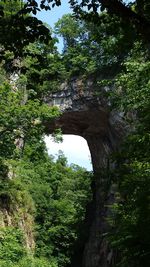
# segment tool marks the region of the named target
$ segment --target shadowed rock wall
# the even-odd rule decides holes
[[[107,222],[107,218],[109,211],[108,207],[114,200],[114,189],[110,188],[108,176],[105,174],[108,167],[110,168],[109,156],[111,152],[117,149],[124,134],[124,125],[121,114],[111,110],[110,103],[106,97],[106,92],[113,89],[106,86],[104,87],[98,85],[98,81],[101,80],[90,76],[90,79],[76,78],[62,84],[59,91],[50,95],[45,97],[44,101],[50,106],[55,105],[59,107],[62,112],[62,115],[51,123],[45,122],[47,133],[52,133],[57,128],[61,128],[64,135],[65,134],[72,134],[84,137],[87,141],[91,155],[95,180],[93,183],[93,204],[94,210],[89,233],[89,236],[84,249],[82,267],[107,267],[114,266],[114,257],[113,253],[110,249],[107,241],[105,237],[109,227]]]

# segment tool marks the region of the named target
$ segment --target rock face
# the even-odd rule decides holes
[[[109,227],[106,219],[110,210],[106,207],[114,201],[114,190],[109,185],[109,180],[106,174],[106,170],[110,167],[109,156],[111,152],[117,149],[124,134],[124,126],[121,115],[116,112],[110,110],[110,104],[107,98],[105,97],[106,91],[111,90],[111,88],[99,86],[98,83],[98,79],[91,77],[85,80],[81,79],[74,79],[68,83],[62,84],[59,91],[49,96],[45,97],[44,101],[50,106],[54,105],[58,106],[62,112],[62,115],[51,123],[45,121],[46,128],[48,133],[52,132],[57,128],[61,128],[64,134],[72,134],[84,137],[87,141],[90,151],[92,160],[94,175],[95,179],[93,183],[93,198],[94,212],[89,233],[89,237],[85,245],[83,257],[82,267],[107,267],[114,266],[114,257],[113,253],[110,249],[105,237]]]
[[[35,244],[33,230],[34,220],[33,222],[33,217],[29,212],[28,208],[24,206],[24,208],[21,207],[18,203],[12,204],[8,197],[6,196],[1,195],[0,202],[0,228],[14,227],[19,229],[22,231],[24,238],[24,245],[29,253],[32,254],[35,248]]]

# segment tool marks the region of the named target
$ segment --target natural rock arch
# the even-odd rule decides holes
[[[61,128],[63,134],[72,134],[81,136],[85,138],[88,144],[91,155],[93,168],[95,179],[93,186],[93,203],[94,213],[89,232],[89,238],[85,245],[83,256],[83,260],[82,267],[108,267],[113,266],[114,257],[112,252],[109,248],[108,244],[104,236],[108,230],[108,225],[106,219],[109,212],[107,206],[113,202],[114,198],[114,191],[108,187],[108,178],[103,174],[110,164],[109,161],[109,154],[117,149],[124,134],[124,124],[121,115],[116,112],[111,110],[109,101],[105,96],[106,91],[110,90],[110,88],[106,86],[98,86],[99,79],[95,79],[95,77],[91,77],[86,79],[80,78],[75,78],[68,82],[61,84],[60,88],[57,92],[45,97],[44,100],[47,104],[51,106],[55,105],[59,107],[62,112],[61,116],[51,122],[46,121],[45,124],[47,133],[52,133],[57,128]]]
[[[98,81],[91,77],[85,80],[77,78],[72,79],[69,83],[65,82],[66,83],[61,84],[60,89],[55,93],[45,96],[44,100],[48,105],[53,106],[58,106],[62,112],[62,114],[59,118],[55,119],[51,122],[46,121],[45,124],[47,133],[52,133],[55,129],[60,128],[64,134],[72,134],[81,136],[86,139],[91,153],[93,169],[96,174],[101,168],[105,168],[109,154],[113,151],[117,149],[124,134],[124,124],[121,115],[115,111],[111,111],[110,103],[105,96],[105,92],[111,89],[107,86],[98,86]]]

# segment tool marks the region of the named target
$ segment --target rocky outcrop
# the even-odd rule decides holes
[[[33,231],[33,224],[34,226],[33,216],[31,216],[28,212],[28,210],[22,210],[18,207],[16,205],[16,209],[12,211],[9,210],[8,207],[4,208],[0,207],[0,229],[9,227],[13,227],[19,229],[20,229],[23,234],[24,240],[24,246],[30,254],[34,252],[35,244],[34,236]]]
[[[28,199],[25,193],[25,192],[18,187],[17,186],[14,190],[14,184],[9,180],[5,181],[4,182],[4,188],[5,189],[1,190],[0,197],[0,230],[3,230],[8,228],[9,227],[16,229],[18,229],[22,232],[24,239],[24,246],[30,254],[34,252],[35,245],[34,230],[33,232],[34,226],[34,218],[33,214],[34,210],[34,205],[32,199],[29,194]]]
[[[108,176],[106,175],[107,169],[113,167],[113,163],[110,163],[110,158],[109,160],[110,153],[118,149],[120,143],[125,131],[125,129],[122,116],[115,111],[111,111],[111,104],[106,96],[106,92],[114,89],[107,86],[99,86],[99,82],[102,78],[91,77],[87,79],[73,79],[68,83],[63,83],[59,91],[55,93],[45,97],[44,101],[50,106],[54,105],[58,106],[62,112],[62,115],[51,123],[47,121],[45,123],[46,129],[48,133],[52,133],[57,128],[61,128],[64,134],[72,134],[84,137],[87,141],[91,153],[94,175],[95,179],[93,183],[93,215],[89,232],[89,236],[84,249],[82,267],[107,267],[114,266],[114,256],[113,252],[109,247],[106,237],[109,227],[107,220],[109,210],[108,206],[114,201],[114,189],[110,186]]]

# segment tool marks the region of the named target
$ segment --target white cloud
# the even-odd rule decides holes
[[[57,155],[59,150],[62,150],[67,158],[68,159],[68,163],[71,164],[72,163],[77,164],[90,170],[92,169],[91,160],[91,158],[89,150],[87,143],[85,139],[79,136],[71,135],[63,135],[63,142],[61,143],[55,143],[52,138],[53,137],[47,136],[45,138],[46,146],[47,146],[49,154],[56,155]]]

